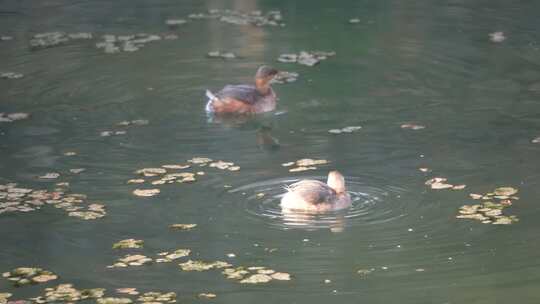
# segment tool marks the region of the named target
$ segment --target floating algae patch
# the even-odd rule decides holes
[[[309,52],[307,51],[302,51],[297,54],[293,53],[289,54],[283,54],[279,56],[277,60],[284,63],[297,63],[301,65],[310,66],[314,66],[322,61],[327,59],[336,55],[336,52],[314,51]]]
[[[341,129],[332,129],[328,130],[329,133],[334,134],[351,133],[355,132],[362,129],[362,127],[360,126],[348,126]]]
[[[154,260],[158,263],[167,263],[190,255],[192,250],[188,249],[178,249],[172,252],[162,252],[157,255],[161,257]]]
[[[210,51],[212,52],[208,52],[206,56],[209,58],[220,59],[226,59],[224,60],[231,59],[235,59],[238,57],[232,52],[228,52],[214,51]]]
[[[508,207],[513,205],[513,200],[517,200],[519,198],[512,195],[517,194],[518,190],[512,187],[499,187],[492,192],[484,194],[469,194],[470,197],[475,200],[484,200],[481,204],[465,205],[459,208],[459,213],[455,218],[476,220],[485,224],[504,225],[508,225],[519,221],[518,217],[513,215],[504,215],[503,211]]]
[[[265,266],[249,267],[240,266],[233,268],[227,268],[222,271],[226,278],[230,279],[235,280],[242,284],[252,284],[267,283],[273,280],[286,281],[292,280],[290,274],[283,272],[276,272],[275,270],[264,267]]]
[[[407,124],[403,124],[400,126],[402,129],[417,130],[421,130],[426,128],[426,126],[417,124],[409,123],[405,123]]]
[[[112,248],[115,249],[128,249],[141,248],[144,246],[144,242],[143,240],[129,239],[125,239],[113,244]]]
[[[173,224],[168,227],[175,230],[185,230],[183,231],[191,230],[197,226],[197,224]]]
[[[299,73],[293,72],[284,71],[280,71],[272,80],[271,83],[283,84],[288,83],[296,82],[299,76]]]
[[[160,292],[147,292],[141,295],[140,295],[137,301],[143,303],[153,304],[162,303],[177,303],[176,298],[177,296],[175,292],[168,292],[164,293]]]
[[[112,265],[107,266],[107,268],[124,268],[130,266],[140,266],[152,263],[153,259],[146,257],[148,256],[142,255],[129,255],[129,254],[121,258],[120,258]]]
[[[58,276],[52,272],[40,268],[24,267],[20,267],[8,272],[3,273],[2,276],[13,283],[17,287],[31,284],[44,283],[58,278]]]
[[[232,265],[226,262],[221,261],[207,262],[196,260],[198,261],[191,260],[189,260],[186,262],[178,264],[183,271],[204,271],[213,269],[217,269],[224,268],[232,266]]]
[[[91,220],[104,217],[106,213],[104,205],[95,203],[86,205],[87,201],[86,195],[82,194],[70,194],[60,190],[52,192],[45,190],[38,190],[22,188],[18,188],[16,183],[9,183],[11,184],[0,185],[0,214],[4,213],[19,212],[28,212],[37,210],[46,205],[51,205],[56,208],[61,209],[67,212],[68,216],[75,217],[86,220]]]
[[[429,179],[424,184],[430,186],[431,189],[436,190],[449,189],[458,190],[462,190],[466,188],[466,185],[462,184],[456,185],[454,185],[447,183],[447,178],[440,177],[437,177]]]
[[[134,302],[129,298],[110,297],[105,297],[107,298],[98,298],[96,302],[98,303],[96,304],[130,304]]]
[[[310,170],[314,170],[319,169],[315,166],[320,165],[322,165],[330,163],[326,160],[322,159],[311,159],[305,158],[307,159],[302,159],[292,162],[290,162],[282,164],[283,167],[289,167],[297,165],[296,166],[296,167],[291,168],[290,167],[289,172],[300,172]]]
[[[88,40],[93,39],[93,35],[90,33],[83,33],[85,32],[77,33],[53,32],[47,32],[45,33],[41,33],[34,35],[32,39],[29,42],[31,49],[37,49],[48,48],[63,45],[73,41],[82,40]]]
[[[282,21],[282,16],[280,11],[275,10],[264,13],[261,11],[253,11],[248,13],[232,10],[224,10],[212,9],[205,13],[197,13],[191,14],[187,17],[194,20],[201,19],[215,19],[225,23],[240,25],[268,26],[286,26]]]
[[[143,33],[133,35],[120,35],[118,36],[110,34],[104,35],[103,34],[101,42],[96,43],[96,47],[103,50],[107,54],[113,54],[123,52],[134,52],[139,50],[144,47],[149,43],[159,41],[164,38],[159,35]]]
[[[68,303],[90,299],[98,299],[104,296],[105,289],[101,288],[87,289],[79,290],[74,288],[72,284],[61,284],[54,288],[45,288],[45,295],[29,299],[39,304],[48,303],[68,302]]]

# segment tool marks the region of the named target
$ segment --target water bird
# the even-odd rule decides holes
[[[232,85],[227,85],[220,91],[215,94],[208,90],[205,92],[208,99],[206,106],[206,111],[210,113],[223,114],[249,114],[266,112],[274,110],[276,106],[276,95],[270,85],[271,80],[278,74],[277,70],[271,67],[263,65],[259,67],[255,75],[255,81],[254,85],[250,84]]]
[[[287,191],[281,200],[281,207],[285,210],[296,210],[320,213],[321,212],[333,211],[348,208],[351,204],[351,200],[350,196],[346,190],[345,180],[342,174],[337,171],[331,171],[328,175],[327,183],[316,180],[312,180],[308,179],[299,181],[295,183],[285,187]]]

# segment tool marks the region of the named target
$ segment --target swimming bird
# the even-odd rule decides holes
[[[328,175],[327,184],[317,180],[302,180],[286,187],[287,193],[281,198],[281,207],[285,210],[298,210],[318,213],[348,208],[351,204],[351,199],[346,190],[344,177],[339,171],[331,171]]]
[[[277,75],[278,71],[271,67],[262,65],[256,72],[254,85],[240,84],[242,85],[227,85],[220,91],[215,94],[208,90],[206,91],[206,95],[209,99],[206,106],[206,111],[211,113],[222,114],[232,113],[241,114],[260,113],[274,110],[276,106],[276,95],[270,85],[271,80]]]

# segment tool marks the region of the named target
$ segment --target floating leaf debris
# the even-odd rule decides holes
[[[310,170],[315,170],[317,169],[316,165],[322,165],[330,163],[326,160],[322,159],[317,160],[315,159],[309,159],[305,158],[307,159],[301,159],[294,162],[288,162],[281,165],[285,167],[290,167],[296,165],[296,167],[292,168],[289,169],[289,172],[298,172]]]
[[[234,53],[230,52],[211,51],[207,53],[207,57],[209,58],[228,59],[236,59],[237,57]]]
[[[276,272],[275,270],[267,268],[262,266],[252,267],[245,267],[241,266],[234,268],[228,268],[224,269],[222,273],[229,279],[233,279],[238,281],[243,284],[252,284],[267,283],[273,280],[287,281],[291,280],[290,274],[283,272]]]
[[[190,230],[196,227],[198,225],[196,224],[173,224],[168,227],[175,230]]]
[[[137,51],[145,46],[149,43],[162,40],[163,38],[159,35],[143,33],[132,35],[124,35],[116,36],[111,34],[103,35],[102,37],[103,41],[96,43],[96,47],[99,49],[103,49],[104,52],[108,54],[113,54],[123,52],[133,52]]]
[[[466,185],[462,184],[458,185],[447,184],[447,178],[437,177],[429,179],[424,183],[432,188],[431,189],[437,190],[446,189],[461,190],[466,188]]]
[[[403,129],[417,130],[421,130],[426,128],[426,126],[422,125],[415,124],[409,123],[405,124],[401,124],[403,125],[399,126]]]
[[[133,238],[129,239],[122,240],[114,244],[113,244],[112,248],[115,249],[119,249],[138,248],[142,248],[144,244],[144,241],[142,240],[131,239]]]
[[[176,293],[172,292],[163,293],[159,292],[147,292],[143,294],[137,299],[138,302],[151,304],[162,303],[166,303],[170,304],[172,303],[176,303],[176,297],[177,297]]]
[[[29,43],[31,48],[33,49],[48,48],[57,46],[62,45],[75,40],[85,40],[92,39],[93,35],[90,33],[70,33],[70,34],[62,32],[47,32],[34,35]]]
[[[13,122],[19,120],[27,119],[29,116],[29,114],[25,113],[0,113],[0,123],[3,122]]]
[[[96,302],[98,303],[96,304],[130,304],[134,302],[129,298],[108,297],[107,297],[105,298],[98,298]]]
[[[504,42],[502,41],[506,40],[506,35],[505,37],[504,32],[498,31],[496,32],[490,33],[489,36],[491,41],[497,43]]]
[[[206,13],[190,14],[188,17],[191,19],[215,19],[227,23],[238,25],[272,26],[284,26],[284,23],[281,22],[283,18],[279,11],[269,11],[265,14],[261,11],[253,11],[249,13],[245,13],[237,11],[231,10],[225,10],[211,9]]]
[[[3,185],[0,184],[0,214],[14,212],[28,212],[40,209],[43,205],[51,205],[57,208],[62,209],[67,212],[69,216],[78,217],[85,220],[101,218],[106,215],[105,207],[100,204],[90,204],[85,208],[83,204],[87,202],[87,197],[83,194],[69,194],[62,191],[49,192],[45,190],[38,190],[23,188],[18,188],[16,183],[10,183]]]
[[[332,129],[328,130],[329,133],[334,134],[348,133],[352,133],[356,131],[360,130],[363,128],[360,126],[349,126],[341,129]]]
[[[105,289],[101,288],[88,289],[80,290],[74,288],[72,284],[61,284],[54,288],[45,288],[45,296],[40,296],[36,298],[32,298],[33,301],[38,304],[49,303],[68,302],[73,302],[80,301],[88,299],[98,299],[103,297]]]
[[[138,293],[137,288],[119,288],[115,290],[117,293],[133,295],[139,295],[139,291]]]
[[[0,78],[7,79],[19,79],[24,77],[24,75],[20,73],[10,72],[0,72]]]
[[[282,84],[296,82],[299,76],[299,74],[295,72],[281,71],[272,79],[272,83]]]
[[[118,259],[116,263],[112,264],[114,265],[107,266],[107,268],[115,268],[122,267],[120,268],[131,266],[141,266],[147,264],[153,263],[153,259],[146,257],[148,256],[142,255],[130,255],[128,254],[122,258]]]
[[[3,277],[10,281],[16,286],[21,286],[31,284],[44,283],[58,278],[58,276],[53,273],[49,271],[43,270],[42,268],[20,267],[8,272],[3,273],[2,276]]]
[[[212,293],[200,293],[198,296],[199,298],[212,299],[217,297],[217,295]]]
[[[297,54],[291,53],[293,54],[283,54],[279,56],[277,60],[284,63],[297,63],[301,65],[313,66],[328,58],[336,55],[336,53],[334,52],[315,51],[309,52],[305,51],[301,51],[301,52]]]
[[[228,267],[232,266],[232,265],[226,262],[221,261],[209,262],[200,261],[188,260],[187,262],[181,263],[179,265],[183,271],[204,271],[212,269],[216,269]]]
[[[494,189],[494,191],[483,195],[477,194],[472,194],[468,195],[473,199],[478,200],[484,200],[484,202],[477,204],[460,206],[459,213],[455,218],[466,219],[471,219],[479,221],[485,224],[504,225],[508,225],[519,221],[518,217],[513,215],[508,216],[503,214],[503,210],[513,204],[511,200],[516,200],[519,198],[512,196],[517,194],[518,190],[512,187],[502,187]]]

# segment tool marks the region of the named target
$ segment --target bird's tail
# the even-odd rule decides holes
[[[213,102],[218,100],[218,99],[211,91],[207,90],[206,91],[206,95],[208,98],[208,100],[205,109],[208,112],[213,112],[214,110],[212,104]]]

